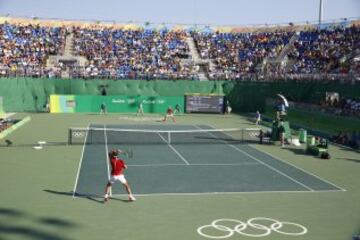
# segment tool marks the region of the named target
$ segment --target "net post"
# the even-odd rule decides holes
[[[92,132],[90,127],[89,126],[86,130],[88,135],[90,135],[90,136],[89,140],[90,139],[89,143],[87,141],[87,139],[85,139],[85,144],[90,144],[94,143],[93,142],[92,136]]]
[[[71,145],[72,143],[72,130],[70,127],[68,130],[68,145]]]
[[[244,133],[245,129],[241,129],[241,139],[243,144],[245,141],[244,137]]]
[[[171,132],[169,130],[168,135],[168,144],[171,144]]]

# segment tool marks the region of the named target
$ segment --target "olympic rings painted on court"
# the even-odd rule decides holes
[[[81,138],[84,137],[85,137],[85,132],[74,132],[71,134],[75,137],[76,137],[80,138],[81,136]]]
[[[249,133],[249,136],[254,137],[259,137],[259,133],[251,132],[253,133]]]
[[[232,236],[236,233],[243,236],[254,237],[264,237],[269,235],[273,232],[284,235],[293,236],[297,236],[304,235],[308,232],[307,228],[300,224],[284,221],[279,221],[271,218],[261,217],[257,217],[249,219],[245,222],[235,219],[218,219],[213,221],[210,225],[206,225],[202,226],[197,229],[198,234],[204,237],[214,239],[224,239],[228,238]],[[282,230],[284,226],[289,226],[299,231],[294,232]],[[212,230],[212,232],[217,231],[219,232],[219,235],[212,235],[205,233],[205,229]],[[235,226],[229,227],[230,223],[232,225],[236,224]],[[246,229],[250,230],[246,233]]]

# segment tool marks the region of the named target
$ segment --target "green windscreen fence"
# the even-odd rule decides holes
[[[176,81],[156,80],[149,81],[141,80],[107,80],[59,79],[46,79],[41,78],[37,79],[27,78],[0,78],[0,96],[3,96],[3,103],[4,111],[9,112],[38,111],[45,111],[45,107],[49,100],[50,95],[101,96],[103,88],[108,96],[128,96],[137,97],[141,96],[154,97],[160,96],[167,97],[176,97],[183,96],[187,93],[212,94],[224,95],[235,112],[253,112],[257,110],[261,111],[265,110],[265,102],[266,98],[271,98],[280,93],[286,96],[289,101],[310,102],[318,102],[326,97],[326,92],[335,92],[339,93],[340,98],[355,98],[360,97],[360,84],[348,85],[335,82],[320,83],[318,82],[298,82],[290,81],[269,83],[267,82],[207,81],[196,81],[180,80]]]
[[[100,112],[100,107],[103,103],[106,107],[107,112],[127,112],[125,113],[137,112],[138,107],[141,102],[145,113],[164,113],[170,105],[173,109],[177,104],[182,108],[181,111],[184,112],[184,96],[103,96],[81,95],[50,95],[50,109],[52,113],[86,112]]]

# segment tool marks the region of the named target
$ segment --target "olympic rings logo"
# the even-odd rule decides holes
[[[223,239],[228,238],[232,236],[237,233],[243,236],[254,237],[264,237],[269,235],[273,232],[284,235],[293,236],[298,236],[306,234],[308,232],[307,228],[299,224],[290,222],[280,221],[274,219],[262,217],[256,217],[250,219],[246,222],[241,221],[236,219],[218,219],[213,221],[210,225],[206,225],[202,226],[197,229],[198,234],[204,237],[214,239]],[[229,227],[230,224],[234,227]],[[214,234],[218,232],[222,233]],[[212,232],[212,235],[208,234]]]
[[[73,137],[80,138],[81,138],[85,137],[85,133],[84,132],[76,131],[77,132],[72,132]]]

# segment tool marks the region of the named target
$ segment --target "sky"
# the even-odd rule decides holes
[[[129,22],[140,23],[148,22],[158,24],[166,23],[171,24],[179,24],[232,25],[274,24],[294,22],[292,23],[311,21],[309,22],[318,21],[319,4],[320,0],[125,0],[19,0],[0,0],[0,15],[6,15],[22,17],[57,18],[61,19],[84,20],[115,21],[121,23],[127,23]],[[360,0],[323,0],[324,4],[323,19],[328,20],[344,18],[356,17],[360,18]]]

